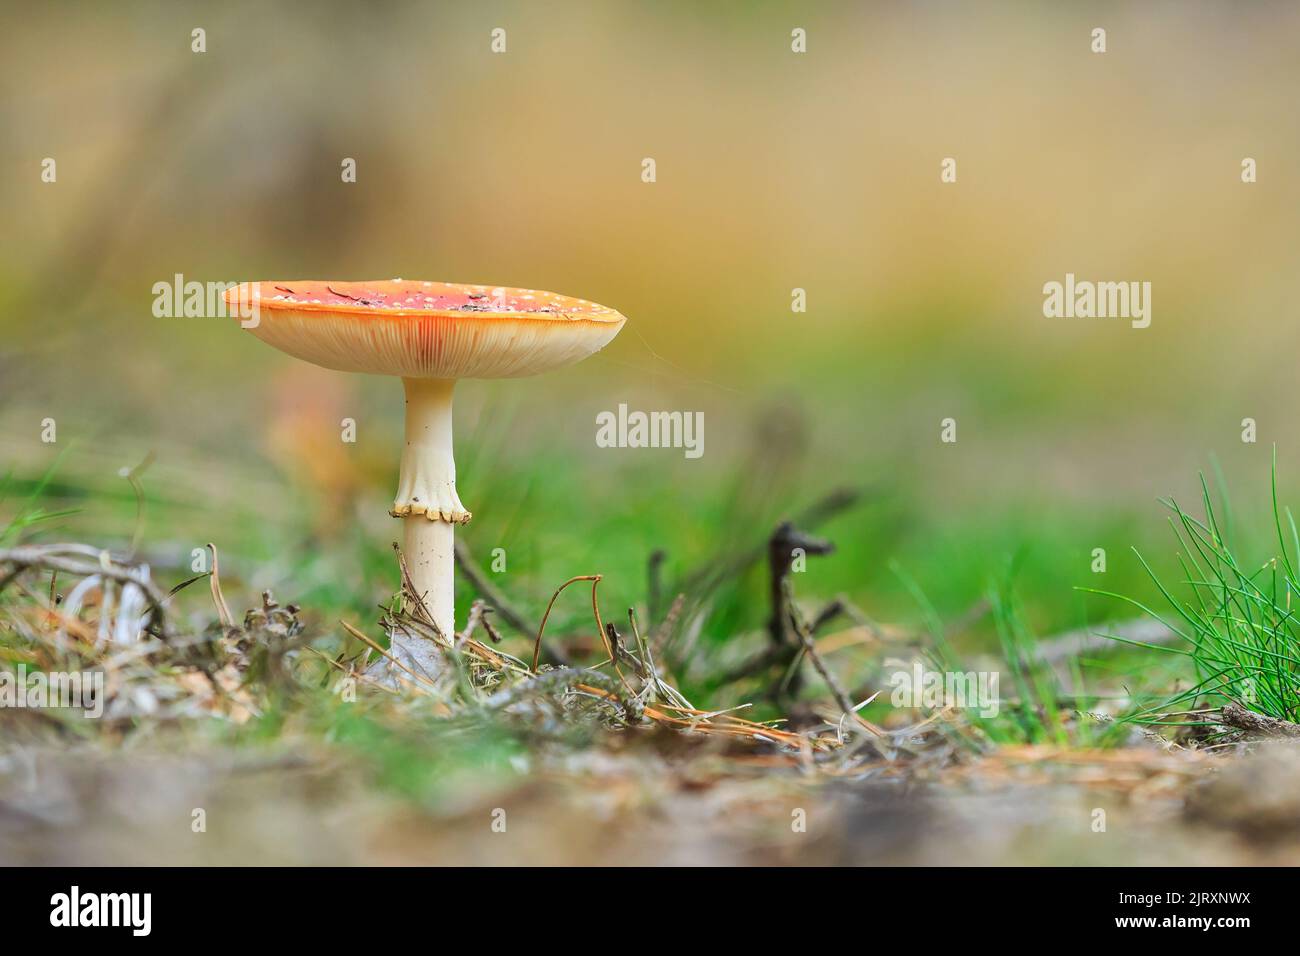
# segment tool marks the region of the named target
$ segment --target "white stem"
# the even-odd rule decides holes
[[[402,519],[405,525],[403,551],[412,583],[417,594],[422,595],[425,607],[443,635],[450,639],[454,638],[454,524],[439,520],[430,520],[422,515],[410,515]]]
[[[398,495],[392,512],[404,521],[404,555],[413,586],[439,629],[450,641],[455,633],[454,596],[454,524],[470,519],[456,495],[452,432],[452,397],[455,381],[404,378],[406,398],[405,436]]]

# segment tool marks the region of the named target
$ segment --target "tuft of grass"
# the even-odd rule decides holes
[[[12,506],[12,512],[7,520],[0,521],[0,546],[11,545],[18,542],[30,528],[41,523],[76,514],[76,509],[64,509],[48,510],[41,505],[41,500],[61,461],[62,452],[33,485],[24,498],[19,499],[11,506],[10,501],[14,496],[16,483],[12,469],[0,478],[0,509],[9,510]]]
[[[1039,654],[1039,637],[1027,622],[1021,600],[1009,575],[989,588],[988,599],[1004,659],[1007,664],[1011,687],[1002,687],[1003,705],[996,717],[972,716],[972,724],[995,745],[1022,744],[1096,748],[1114,746],[1121,742],[1127,731],[1119,724],[1095,713],[1101,698],[1085,693],[1082,669],[1077,659],[1070,662],[1070,684],[1077,689],[1071,693],[1061,686],[1063,680]]]
[[[1161,501],[1171,512],[1169,521],[1180,547],[1178,558],[1183,574],[1181,597],[1176,595],[1135,548],[1139,561],[1174,614],[1163,616],[1137,599],[1113,592],[1080,589],[1124,601],[1161,622],[1181,639],[1181,645],[1160,647],[1105,634],[1114,640],[1188,658],[1196,676],[1194,686],[1133,715],[1129,719],[1166,726],[1185,725],[1163,718],[1180,705],[1234,703],[1261,714],[1295,723],[1300,716],[1300,631],[1297,627],[1297,565],[1300,561],[1300,538],[1290,509],[1278,505],[1275,447],[1271,472],[1272,523],[1277,537],[1277,552],[1261,562],[1249,562],[1234,544],[1227,528],[1215,506],[1203,474],[1201,480],[1204,521],[1189,514],[1172,498]]]
[[[996,714],[985,715],[981,708],[969,707],[960,711],[961,718],[949,722],[957,742],[976,753],[1003,745],[1036,745],[1101,748],[1119,744],[1128,731],[1116,721],[1093,712],[1101,699],[1085,694],[1082,670],[1078,660],[1071,662],[1070,684],[1079,690],[1071,693],[1062,687],[1062,679],[1040,654],[1039,637],[1028,623],[1021,598],[1014,585],[1018,562],[1014,562],[987,587],[986,597],[1005,667],[999,674],[999,706]],[[918,585],[896,566],[895,570],[919,603],[933,644],[926,654],[930,667],[944,674],[966,670],[961,657],[943,633],[943,624]]]

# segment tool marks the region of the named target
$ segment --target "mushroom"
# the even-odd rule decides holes
[[[404,523],[404,555],[412,585],[439,631],[449,639],[455,634],[453,565],[455,525],[472,519],[457,494],[452,435],[452,395],[457,379],[523,377],[574,363],[601,349],[614,338],[626,320],[619,312],[589,301],[537,290],[396,279],[362,282],[308,280],[243,283],[225,292],[226,304],[240,307],[236,314],[255,318],[240,323],[262,341],[298,358],[329,369],[402,377],[406,398],[405,439],[397,494],[390,513]],[[394,634],[392,651],[424,669],[436,668],[436,655],[426,641]]]

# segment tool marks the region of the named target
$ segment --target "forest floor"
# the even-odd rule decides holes
[[[0,640],[10,667],[33,673],[103,673],[94,720],[74,708],[0,706],[0,864],[1276,864],[1300,860],[1300,754],[1288,740],[1223,725],[1209,738],[1201,726],[1161,735],[1092,711],[1058,711],[1021,726],[1020,740],[960,709],[890,711],[879,725],[859,715],[828,663],[844,632],[815,639],[796,610],[789,619],[826,686],[791,702],[796,718],[761,720],[692,708],[666,680],[650,649],[661,637],[605,626],[621,668],[531,663],[494,649],[486,627],[447,646],[448,671],[434,680],[412,673],[395,688],[373,677],[382,642],[349,659],[321,654],[295,608],[268,596],[237,620],[216,576],[206,575],[217,614],[202,634],[182,633],[166,615],[171,600],[131,566],[87,547],[28,545],[0,552],[8,595]],[[422,628],[419,616],[394,606],[382,617],[383,628]],[[124,643],[111,639],[125,623],[140,628]]]

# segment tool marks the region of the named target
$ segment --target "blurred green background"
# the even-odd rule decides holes
[[[483,566],[503,547],[508,569],[492,579],[534,617],[566,577],[599,571],[610,613],[645,600],[646,556],[664,548],[668,585],[762,542],[771,526],[840,486],[864,488],[862,504],[818,529],[839,545],[797,581],[806,598],[844,593],[879,620],[917,621],[919,606],[890,563],[918,582],[943,618],[960,617],[1013,558],[1032,625],[1047,634],[1129,611],[1078,594],[1077,585],[1150,595],[1130,544],[1171,568],[1173,547],[1156,497],[1197,495],[1196,473],[1219,462],[1244,532],[1267,533],[1268,456],[1277,442],[1283,497],[1300,486],[1291,412],[1297,333],[1300,8],[1285,4],[282,3],[54,3],[7,11],[0,71],[0,464],[29,486],[60,457],[49,498],[80,510],[41,535],[127,545],[136,529],[135,495],[118,470],[157,455],[146,473],[142,550],[168,585],[188,574],[191,549],[216,541],[228,580],[302,603],[327,628],[340,616],[366,623],[393,588],[391,503],[401,442],[401,384],[313,369],[261,345],[229,319],[154,318],[152,285],[180,273],[190,280],[426,278],[551,289],[612,305],[630,319],[610,348],[572,369],[529,380],[462,383],[457,392],[458,488],[475,521],[462,533]],[[1122,320],[1044,319],[1042,286],[1070,272],[1087,279],[1151,281],[1154,321],[1142,331]],[[705,454],[595,447],[595,416],[624,402],[634,409],[704,411]],[[762,626],[767,610],[760,567],[708,598],[705,643]],[[958,182],[941,184],[938,164],[957,158]],[[1089,51],[1094,26],[1108,30],[1108,53]],[[1242,158],[1258,160],[1259,182],[1240,182]],[[958,420],[957,444],[939,442],[944,417]],[[342,418],[357,420],[358,442],[339,441]],[[794,27],[807,30],[807,54],[790,52]],[[1089,571],[1096,547],[1109,553],[1104,577]],[[791,289],[806,289],[807,313],[791,312]],[[1258,420],[1258,443],[1241,442],[1245,417]],[[507,53],[490,52],[493,28],[506,29]],[[340,181],[344,157],[357,160],[357,183]],[[57,183],[41,182],[43,158],[57,160]],[[206,30],[207,53],[190,52],[194,28]],[[40,441],[44,418],[57,421],[57,443]],[[656,159],[657,182],[640,180],[645,157]],[[562,613],[585,621],[579,596]]]

